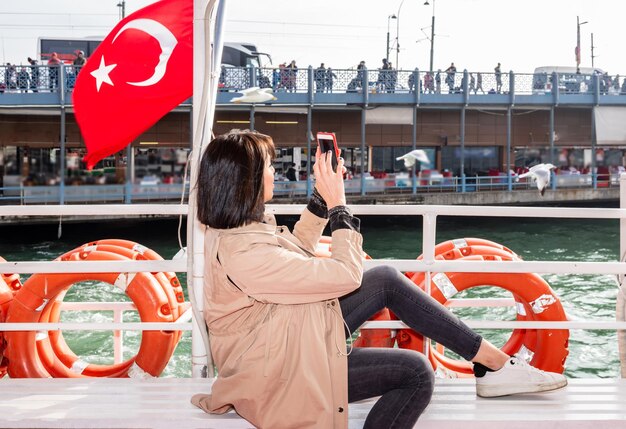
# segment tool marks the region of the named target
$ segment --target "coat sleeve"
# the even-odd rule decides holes
[[[316,246],[323,232],[328,220],[315,215],[307,209],[305,209],[297,223],[294,225],[293,234],[300,242],[303,248],[311,253],[315,253]]]
[[[228,249],[236,246],[236,242],[230,243],[223,241],[220,247],[220,261],[229,279],[244,293],[261,302],[283,304],[301,304],[321,301],[340,297],[358,288],[362,279],[363,265],[362,237],[359,232],[344,229],[333,232],[333,250],[331,258],[309,257],[280,246],[274,236],[268,236],[242,248],[236,249]]]

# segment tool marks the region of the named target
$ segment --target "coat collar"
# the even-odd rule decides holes
[[[221,235],[241,234],[252,233],[261,233],[274,234],[276,231],[276,223],[275,219],[273,215],[266,215],[264,221],[265,222],[253,222],[249,224],[242,226],[234,228],[224,229],[214,229]]]

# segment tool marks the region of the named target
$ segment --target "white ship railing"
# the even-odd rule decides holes
[[[591,219],[620,219],[620,254],[624,254],[626,247],[626,209],[519,207],[481,206],[356,205],[351,207],[355,215],[370,215],[419,216],[423,217],[422,236],[423,260],[404,259],[394,260],[378,259],[365,261],[365,269],[380,265],[390,265],[402,271],[425,272],[428,280],[432,273],[443,272],[545,273],[551,273],[619,275],[626,273],[626,262],[548,261],[508,261],[504,263],[496,261],[444,261],[435,259],[437,216],[486,217],[513,217]],[[121,272],[165,271],[184,272],[189,270],[187,257],[175,260],[153,261],[13,261],[0,263],[0,272],[25,274],[30,273]],[[121,313],[132,309],[132,304],[106,303],[66,303],[63,310],[108,309],[114,311],[114,322],[92,323],[61,322],[57,323],[3,323],[0,329],[4,331],[27,330],[172,330],[192,330],[192,343],[200,341],[190,321],[191,315],[189,310],[174,323],[138,322],[122,322]],[[175,205],[137,205],[78,206],[0,206],[0,216],[41,216],[56,217],[66,215],[80,216],[163,215],[186,215],[189,209],[185,204]],[[471,327],[477,329],[555,329],[626,330],[626,321],[590,320],[567,321],[561,322],[464,320]],[[513,299],[482,299],[478,300],[456,299],[451,302],[451,306],[492,306],[513,305]],[[267,205],[267,211],[274,214],[287,215],[298,215],[304,210],[304,205]],[[399,329],[408,327],[399,321],[366,322],[365,328]],[[620,179],[622,204],[626,203],[626,174]],[[119,350],[115,353],[116,359],[121,359]],[[198,276],[197,268],[194,274]],[[121,347],[119,342],[115,347]]]
[[[123,338],[121,334],[123,330],[171,330],[174,325],[176,330],[187,331],[192,331],[192,312],[190,306],[173,322],[123,322],[124,312],[137,311],[136,306],[130,302],[63,302],[60,307],[60,311],[113,311],[113,322],[73,322],[37,323],[5,323],[0,330],[7,331],[41,330],[41,325],[45,325],[45,330],[103,331],[113,330],[113,363],[121,363],[123,359]]]

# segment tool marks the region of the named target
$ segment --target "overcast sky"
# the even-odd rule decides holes
[[[626,74],[626,24],[626,2],[619,0],[536,0],[514,1],[490,0],[435,0],[435,44],[434,67],[444,69],[453,61],[459,70],[491,71],[499,61],[503,71],[511,70],[521,73],[532,73],[535,67],[550,65],[575,66],[576,17],[580,15],[581,35],[582,67],[591,67],[591,33],[594,33],[595,57],[594,65],[612,74]],[[368,67],[379,67],[385,55],[388,23],[392,50],[390,60],[396,65],[396,38],[400,46],[398,62],[401,69],[429,69],[431,23],[433,1],[426,7],[423,0],[311,0],[227,0],[226,41],[255,43],[259,51],[271,53],[275,65],[295,59],[299,67],[316,66],[321,62],[336,69],[356,67],[360,60],[365,60]],[[0,5],[0,56],[3,62],[25,64],[27,57],[37,55],[37,37],[78,37],[106,35],[119,19],[118,0],[1,0]],[[126,0],[126,15],[152,2],[148,0]],[[395,14],[401,19],[388,19]]]

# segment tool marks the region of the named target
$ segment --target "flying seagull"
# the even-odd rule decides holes
[[[235,103],[264,103],[269,101],[278,100],[273,94],[272,88],[265,88],[253,87],[239,91],[237,91],[243,94],[241,97],[236,97],[230,100],[230,102]]]
[[[396,158],[396,160],[404,160],[405,168],[410,168],[418,161],[421,163],[427,164],[431,162],[430,161],[427,155],[424,150],[416,149],[406,154]]]
[[[519,179],[524,178],[530,176],[533,182],[536,183],[538,189],[539,189],[541,196],[543,196],[547,187],[550,183],[551,174],[550,170],[556,168],[555,166],[549,163],[544,164],[538,164],[531,167],[528,172],[519,175],[516,179],[517,182]]]

